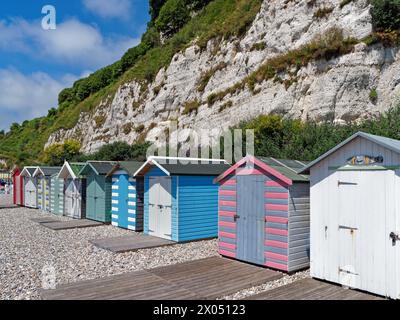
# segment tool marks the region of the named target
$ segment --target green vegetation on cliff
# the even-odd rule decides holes
[[[129,49],[121,59],[113,64],[97,71],[88,77],[75,82],[72,88],[65,89],[60,92],[58,109],[52,108],[47,116],[27,121],[20,125],[14,124],[10,131],[0,137],[0,153],[2,157],[21,162],[32,162],[42,157],[44,146],[50,135],[60,129],[69,129],[75,126],[82,112],[91,112],[101,103],[110,103],[119,85],[135,79],[143,84],[144,89],[161,68],[169,65],[174,54],[184,49],[195,42],[203,49],[210,38],[228,39],[235,36],[243,35],[259,11],[262,0],[150,0],[150,13],[152,18],[140,44],[133,48]],[[177,15],[171,23],[165,18],[171,15],[170,11],[178,5],[184,4],[185,10],[179,11],[183,16]],[[167,39],[161,44],[160,31],[166,32]],[[198,12],[189,20],[184,17],[186,13]]]

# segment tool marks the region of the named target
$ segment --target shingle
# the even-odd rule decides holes
[[[82,170],[85,165],[85,163],[69,163],[69,164],[71,168],[71,169],[75,175],[75,176],[79,176],[80,171]]]
[[[133,175],[144,163],[145,162],[133,161],[121,161],[120,163],[119,161],[119,166],[126,171],[131,175]]]
[[[98,161],[94,162],[89,161],[90,165],[101,175],[105,175],[112,170],[112,169],[115,164],[115,162],[108,161],[96,162]]]
[[[270,157],[256,157],[260,160],[269,166],[282,174],[293,181],[301,182],[302,181],[306,182],[309,181],[309,177],[307,175],[303,175],[296,173],[304,167],[305,167],[305,163],[297,160],[281,159],[277,159]]]
[[[61,167],[39,167],[44,176],[50,176],[57,173],[61,170]]]
[[[187,164],[161,164],[161,166],[165,168],[171,175],[218,175],[222,173],[228,169],[230,165],[223,163],[214,164],[210,163],[210,164],[201,163],[197,164],[189,163]]]

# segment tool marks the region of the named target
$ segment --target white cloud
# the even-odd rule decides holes
[[[121,58],[121,57],[126,50],[138,44],[141,39],[136,39],[127,37],[115,36],[104,37],[98,29],[94,26],[80,22],[79,20],[71,19],[57,25],[57,30],[42,30],[40,21],[30,22],[23,19],[13,19],[8,21],[0,21],[0,50],[17,52],[21,52],[35,58],[48,59],[60,63],[66,63],[92,69],[103,67]]]
[[[83,0],[83,3],[88,10],[101,17],[106,18],[117,18],[128,19],[130,15],[131,9],[131,4],[130,0]]]
[[[58,93],[64,88],[71,85],[79,77],[69,74],[65,75],[59,80],[53,78],[47,74],[42,72],[38,72],[30,74],[24,74],[13,68],[7,68],[5,69],[0,69],[0,129],[8,129],[12,122],[20,122],[24,120],[46,115],[48,110],[52,107],[57,107]]]

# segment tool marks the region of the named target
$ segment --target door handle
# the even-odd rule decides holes
[[[396,245],[396,241],[399,241],[400,239],[400,238],[399,234],[395,233],[396,232],[391,232],[389,236],[392,240],[392,244],[393,246]]]
[[[236,220],[240,218],[240,216],[236,214],[233,216],[235,222],[238,221]]]

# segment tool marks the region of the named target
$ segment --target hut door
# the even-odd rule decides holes
[[[250,262],[257,264],[264,264],[264,246],[265,230],[264,183],[265,177],[262,175],[239,175],[237,178],[237,235],[237,259]]]
[[[36,197],[36,187],[33,178],[26,178],[28,179],[25,187],[25,203],[27,207],[29,207],[36,208],[37,204]]]
[[[73,192],[74,202],[73,217],[77,219],[79,219],[83,216],[81,214],[81,210],[82,204],[81,206],[82,199],[81,195],[82,189],[82,181],[80,180],[74,180],[73,183]]]
[[[386,177],[389,171],[344,171],[338,173],[338,235],[338,241],[337,245],[339,282],[343,285],[381,294],[386,296],[386,270],[391,266],[387,263],[386,246],[390,245],[389,236],[386,231],[387,210],[390,204],[386,199]]]
[[[65,209],[65,214],[69,217],[73,217],[74,205],[73,185],[73,181],[72,179],[68,179],[66,182],[65,199],[65,205],[64,203]]]
[[[167,239],[172,239],[171,225],[172,227],[171,206],[172,201],[171,196],[171,177],[150,177],[149,200],[149,234],[159,237]]]
[[[129,186],[129,177],[125,174],[121,174],[119,175],[118,176],[119,192],[118,197],[119,195],[119,202],[118,206],[119,210],[118,215],[118,225],[119,227],[127,229],[128,227],[128,204],[130,201],[128,196]]]
[[[160,187],[159,188],[159,200],[158,223],[159,237],[167,239],[172,239],[172,222],[171,211],[172,207],[171,188],[171,177],[160,177],[159,180]]]

